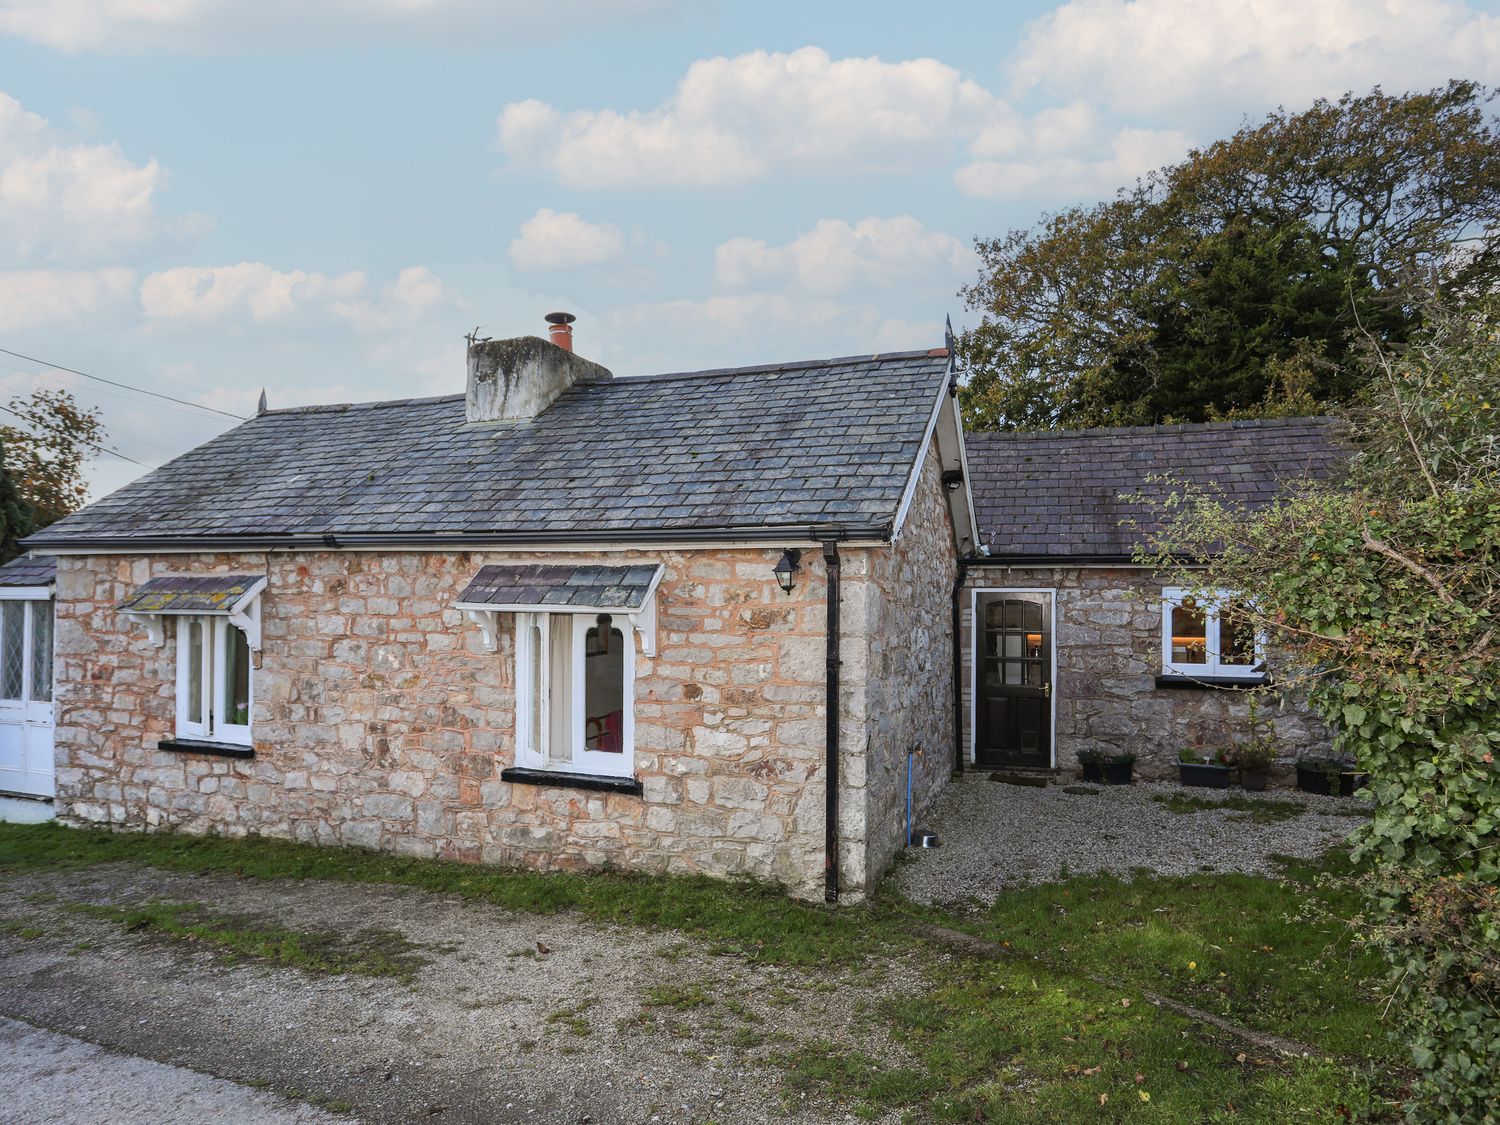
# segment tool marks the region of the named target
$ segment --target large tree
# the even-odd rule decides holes
[[[87,499],[88,486],[85,473],[87,463],[101,447],[105,433],[97,409],[80,407],[68,391],[44,389],[12,398],[4,409],[14,424],[0,425],[0,444],[5,452],[5,465],[29,513],[30,531],[38,530],[83,506]]]
[[[1287,371],[1298,372],[1296,405],[1343,402],[1357,390],[1348,357],[1361,329],[1393,344],[1406,339],[1416,322],[1414,291],[1469,298],[1492,290],[1500,276],[1500,133],[1488,107],[1491,94],[1477,83],[1458,81],[1424,94],[1346,96],[1296,114],[1281,111],[1140,181],[1113,200],[1052,215],[1037,228],[978,242],[981,276],[963,295],[983,319],[959,341],[969,374],[963,397],[968,422],[975,428],[1037,428],[1200,420],[1225,414],[1285,409]]]

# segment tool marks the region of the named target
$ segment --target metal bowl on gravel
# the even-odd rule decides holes
[[[912,846],[924,848],[936,848],[941,846],[941,842],[937,833],[925,830],[917,830],[913,833]]]

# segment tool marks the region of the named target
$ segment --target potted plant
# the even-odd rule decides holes
[[[1261,736],[1256,736],[1235,746],[1233,754],[1241,787],[1251,791],[1264,791],[1268,785],[1270,769],[1276,758],[1276,746],[1271,739]]]
[[[1076,756],[1082,769],[1082,778],[1083,782],[1104,783],[1104,777],[1103,771],[1105,756],[1103,750],[1080,750]]]
[[[1304,754],[1297,762],[1297,782],[1299,790],[1320,795],[1351,796],[1368,781],[1368,776],[1358,770],[1354,758],[1347,754],[1323,753]]]
[[[1215,788],[1227,788],[1229,784],[1230,767],[1227,754],[1224,750],[1185,748],[1179,752],[1180,781],[1183,786]]]
[[[1105,755],[1102,766],[1104,778],[1107,783],[1114,785],[1132,785],[1133,775],[1133,766],[1137,759],[1137,755],[1129,750]]]

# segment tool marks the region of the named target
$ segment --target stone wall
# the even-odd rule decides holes
[[[1135,751],[1137,778],[1176,779],[1179,749],[1190,746],[1225,746],[1248,736],[1251,693],[1234,689],[1158,687],[1155,679],[1161,670],[1161,581],[1149,571],[1132,567],[1034,569],[993,566],[969,569],[962,598],[963,708],[966,746],[972,754],[972,623],[970,591],[982,588],[1055,588],[1057,665],[1056,698],[1056,766],[1072,774],[1080,750]],[[1275,691],[1267,696],[1257,694],[1260,718],[1267,720],[1281,750],[1277,779],[1286,779],[1299,751],[1327,746],[1329,733],[1296,693]]]
[[[661,562],[658,650],[654,659],[636,652],[635,773],[645,787],[642,797],[504,783],[499,772],[514,763],[513,617],[503,614],[499,652],[485,652],[478,629],[450,606],[480,565],[541,559],[541,555],[327,552],[216,555],[63,557],[59,569],[57,648],[58,810],[64,821],[240,835],[249,833],[545,869],[612,865],[647,871],[745,873],[782,882],[798,894],[821,896],[823,867],[824,591],[820,566],[804,566],[794,593],[782,593],[771,574],[779,549],[567,557],[582,562]],[[166,645],[151,644],[144,627],[113,608],[155,574],[265,572],[269,582],[262,604],[263,650],[254,660],[253,760],[234,760],[159,750],[156,743],[174,735],[175,639],[169,623]],[[858,633],[845,646],[851,655],[865,643]]]
[[[904,529],[891,551],[871,552],[871,588],[866,609],[869,644],[865,735],[864,866],[876,878],[904,845],[908,752],[917,751],[913,759],[913,818],[920,816],[952,776],[954,737],[951,597],[957,570],[955,539],[936,449],[925,461]]]

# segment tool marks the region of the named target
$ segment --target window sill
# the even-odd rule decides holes
[[[244,759],[253,758],[255,754],[253,747],[247,745],[184,739],[166,739],[158,742],[157,749],[173,752]]]
[[[1207,675],[1199,676],[1176,673],[1158,675],[1155,681],[1157,688],[1182,689],[1247,689],[1266,686],[1272,682],[1268,675],[1262,674],[1251,676],[1215,676]]]
[[[642,783],[635,778],[617,777],[517,767],[502,769],[501,780],[509,783],[599,791],[639,796],[642,792]]]

